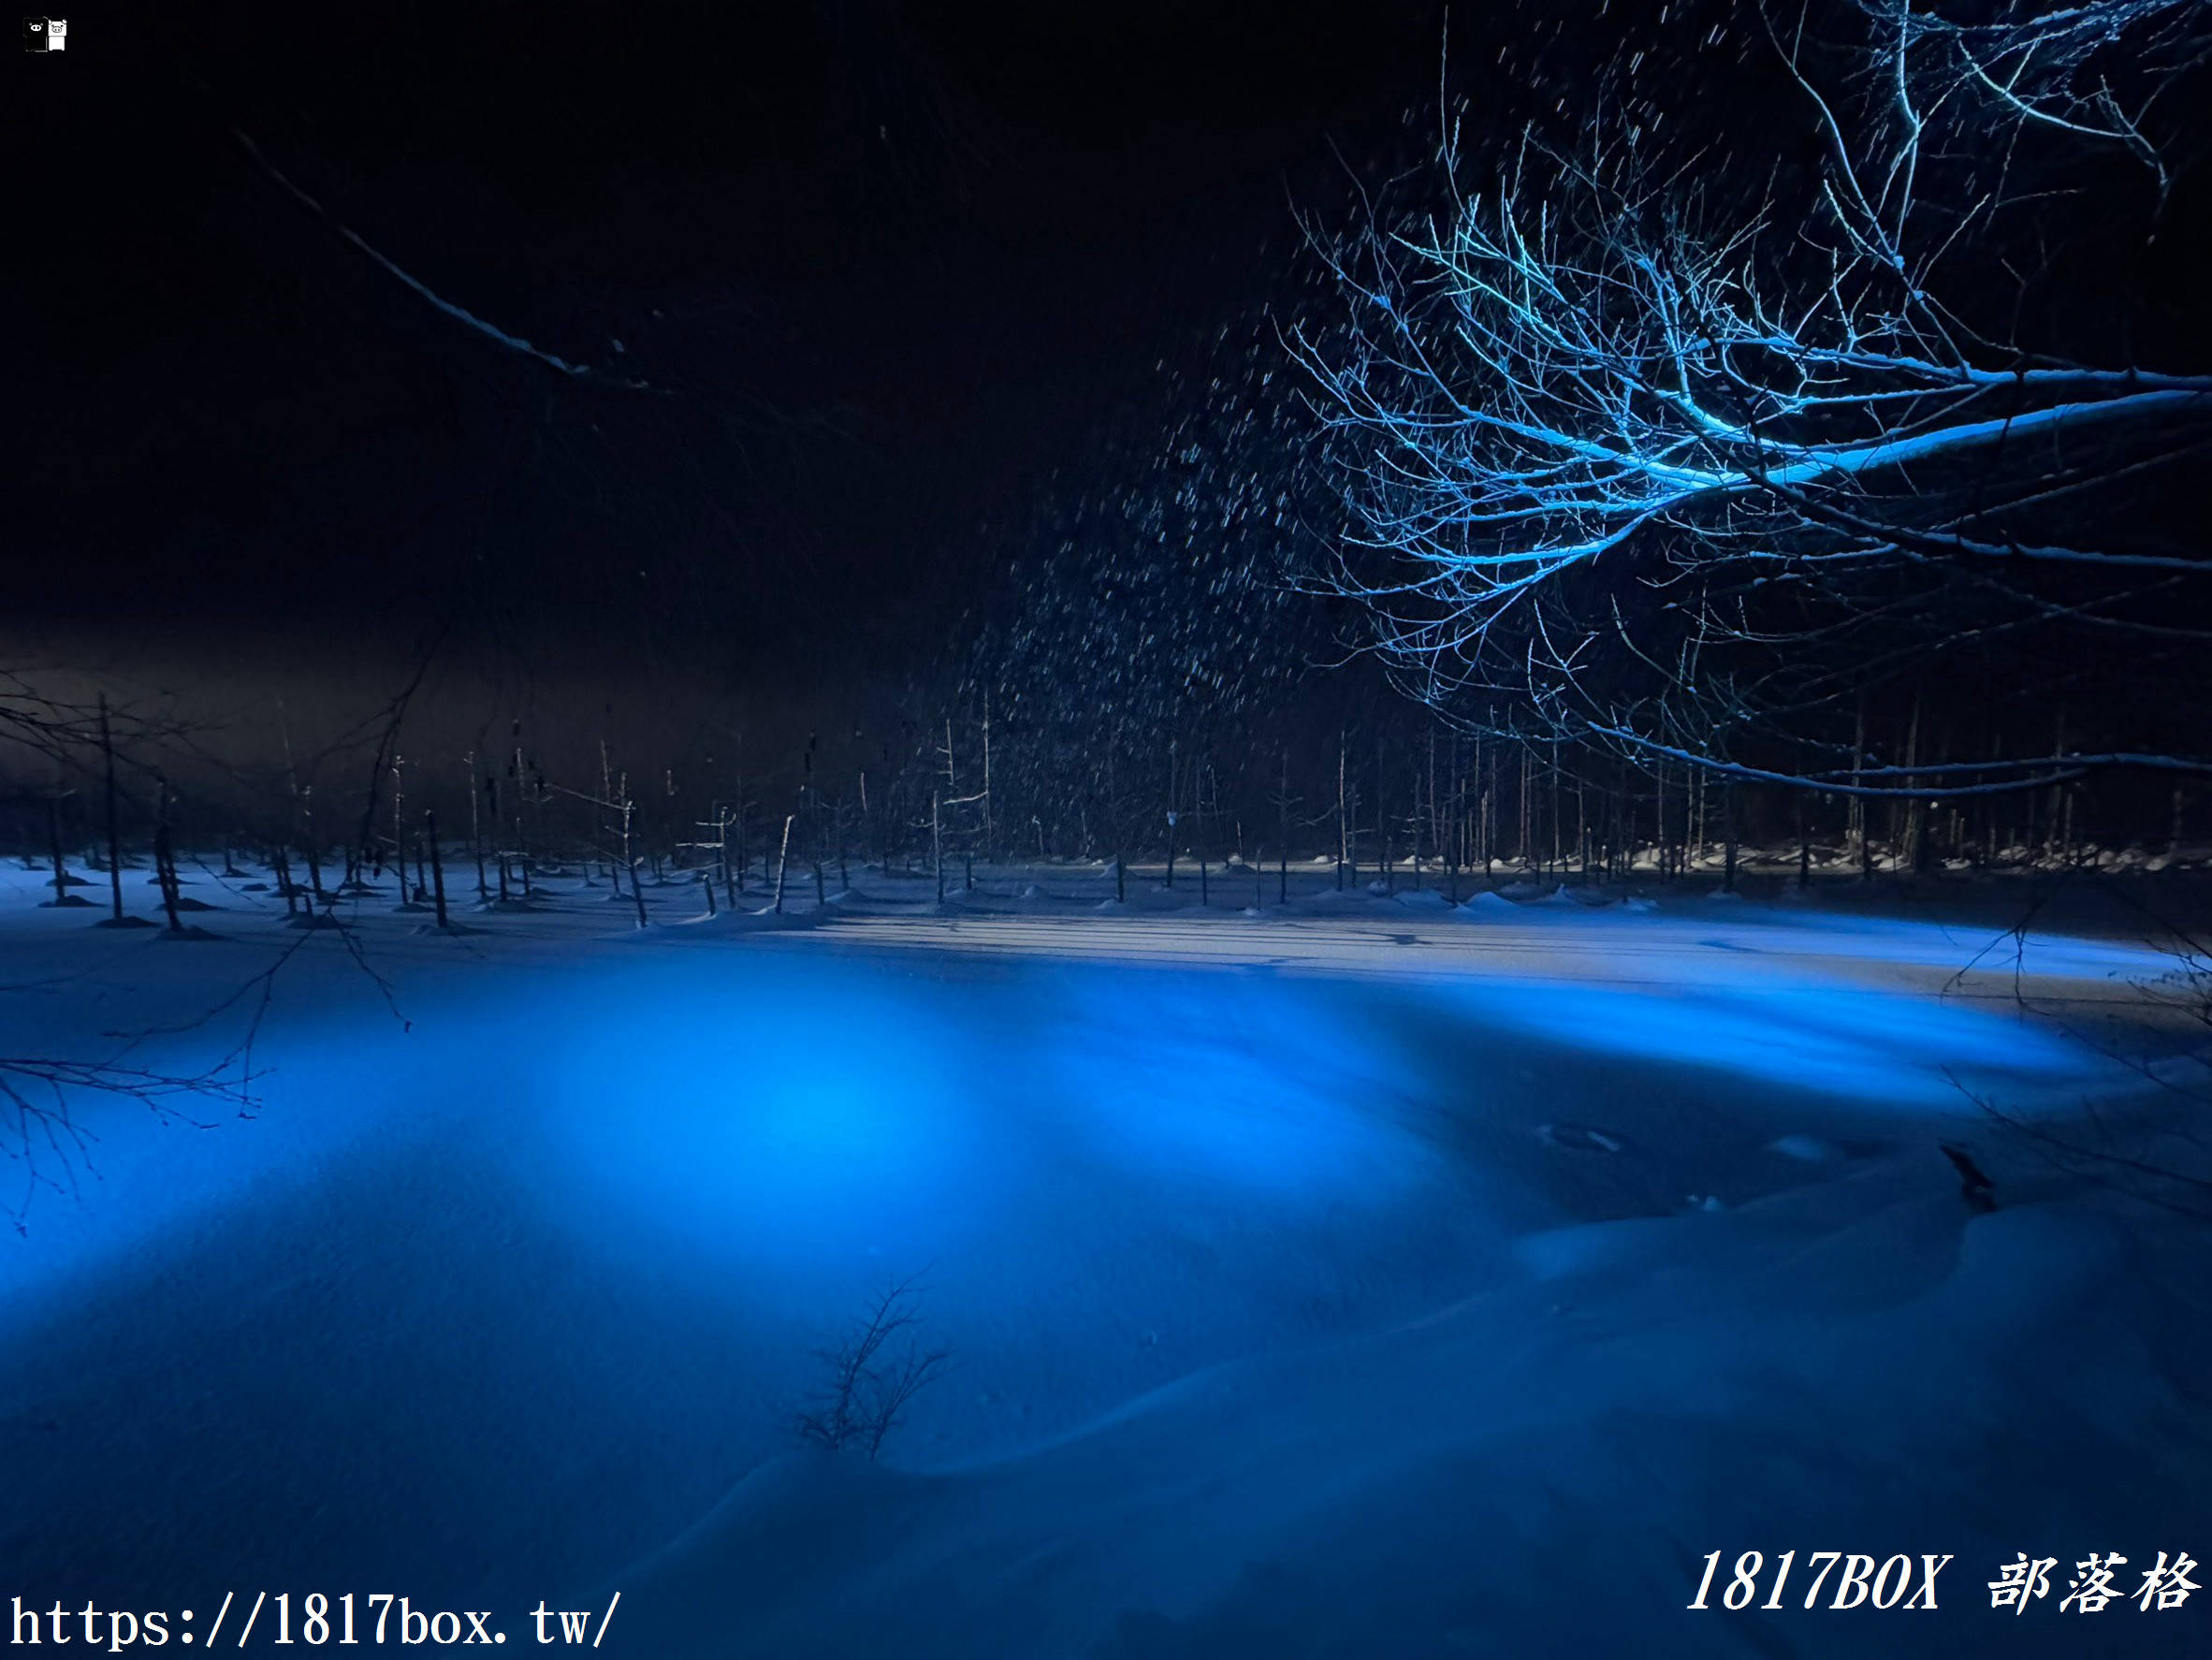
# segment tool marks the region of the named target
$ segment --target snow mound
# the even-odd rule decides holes
[[[2077,1523],[2066,1472],[2088,1453],[2136,1471],[2125,1525],[2148,1534],[2187,1528],[2207,1456],[2200,1439],[2173,1434],[2211,1344],[2192,1327],[2153,1349],[2081,1342],[2141,1318],[2153,1297],[2129,1272],[2173,1244],[2179,1228],[2146,1217],[2147,1238],[2085,1201],[1972,1218],[1931,1172],[1898,1166],[1853,1194],[1848,1215],[1780,1203],[1596,1225],[1522,1241],[1524,1277],[1374,1336],[1204,1369],[1129,1403],[1085,1431],[1005,1462],[917,1475],[847,1457],[781,1457],[753,1471],[698,1524],[619,1579],[632,1642],[664,1660],[762,1653],[975,1660],[981,1656],[1638,1654],[1651,1660],[1720,1653],[1719,1627],[1681,1615],[1710,1541],[1754,1516],[1780,1532],[1876,1532],[1908,1515],[1954,1555],[1931,1612],[1884,1652],[1928,1656],[1983,1651],[1990,1616],[1980,1582],[2024,1543]],[[1865,1626],[1801,1620],[1789,1652],[1825,1659],[1869,1653]],[[1564,1596],[1555,1564],[1603,1550],[1603,1579]],[[1848,1458],[1805,1448],[1807,1422]]]

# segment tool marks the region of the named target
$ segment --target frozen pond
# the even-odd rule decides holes
[[[59,1192],[36,1192],[0,1263],[0,1558],[43,1598],[192,1607],[228,1589],[402,1591],[419,1605],[495,1609],[516,1640],[526,1607],[625,1590],[606,1647],[639,1652],[1002,1654],[1345,1653],[1521,1653],[1672,1628],[1710,1550],[1947,1551],[1943,1640],[1990,1631],[1982,1581],[2016,1551],[2181,1549],[2205,1448],[2188,1396],[2201,1343],[2156,1315],[2162,1299],[2202,1309],[2201,1261],[2169,1255],[2175,1225],[2051,1174],[1992,1131],[1972,1096],[2043,1116],[2143,1090],[2072,1028],[2165,963],[2128,945],[2042,940],[1986,984],[1951,981],[1987,936],[1710,905],[1675,912],[1317,901],[1288,918],[846,904],[822,926],[784,934],[732,918],[632,932],[592,895],[445,940],[364,906],[357,939],[391,1001],[336,937],[287,935],[266,914],[225,918],[222,942],[95,935],[21,887],[10,913],[9,1052],[47,1052],[204,1008],[293,944],[254,1051],[265,1076],[252,1122],[159,1123],[137,1102],[86,1104]],[[820,1380],[819,1350],[886,1285],[916,1278],[924,1334],[952,1356],[872,1465],[793,1451],[792,1413]],[[1612,1553],[1613,1586],[1573,1608],[1544,1604],[1566,1549]],[[2002,1208],[1976,1216],[1937,1146],[1970,1142],[1999,1179]],[[1793,1653],[1864,1652],[1865,1624],[1800,1611]],[[133,1053],[178,1069],[236,1027],[236,1010]],[[1685,1613],[1679,1653],[1717,1653],[1718,1628]],[[2010,997],[2016,965],[2045,1005],[2030,1016]]]

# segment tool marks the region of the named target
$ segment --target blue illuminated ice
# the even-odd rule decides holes
[[[1953,1551],[1940,1614],[1878,1636],[1883,1653],[1971,1653],[1985,1558],[2201,1547],[2205,1273],[2195,1225],[2053,1169],[1984,1119],[1977,1099],[2056,1126],[2088,1104],[2123,1127],[2195,1063],[2118,1064],[2102,1019],[2168,962],[2123,940],[2041,937],[1960,980],[1989,934],[1796,909],[1469,904],[1356,894],[1252,907],[1248,877],[1209,910],[1131,872],[1125,907],[1094,869],[893,903],[856,889],[830,911],[665,919],[645,931],[581,891],[455,940],[358,907],[355,940],[390,983],[403,1026],[338,938],[287,934],[241,890],[189,952],[36,910],[32,877],[1,892],[8,1046],[98,1048],[125,1025],[175,1025],[286,946],[254,1117],[163,1124],[127,1101],[82,1107],[85,1144],[0,1259],[0,1563],[41,1597],[175,1600],[231,1585],[378,1590],[500,1610],[624,1592],[607,1653],[1011,1656],[1717,1653],[1738,1639],[1681,1610],[1710,1550]],[[876,1464],[793,1449],[787,1419],[838,1325],[874,1288],[912,1275],[953,1363]],[[1865,1623],[1799,1614],[1789,1653],[1867,1653]],[[1995,1213],[1972,1210],[1937,1141],[1968,1140],[1999,1185]],[[233,1039],[221,1019],[136,1051],[179,1065]]]

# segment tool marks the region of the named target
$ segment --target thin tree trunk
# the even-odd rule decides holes
[[[1576,795],[1578,809],[1578,856],[1579,873],[1583,883],[1587,885],[1591,877],[1591,844],[1587,812],[1585,781],[1579,777],[1577,783]]]
[[[515,839],[516,855],[522,880],[523,895],[526,900],[533,897],[533,882],[528,829],[525,816],[526,780],[525,760],[520,743],[520,721],[513,721],[512,732],[515,742],[513,752],[514,784]],[[625,779],[623,792],[625,817],[623,830],[626,861],[629,853],[631,824],[631,805]],[[637,878],[633,864],[631,870],[633,888]]]
[[[1852,796],[1861,881],[1870,883],[1875,873],[1867,798],[1855,794]],[[1852,776],[1855,787],[1860,784],[1865,757],[1866,701],[1863,691],[1858,700],[1854,737]]]
[[[1564,875],[1564,815],[1563,786],[1558,738],[1554,737],[1551,744],[1550,788],[1551,829],[1551,866],[1554,876]]]
[[[1531,872],[1535,870],[1535,857],[1531,796],[1531,756],[1527,744],[1521,743],[1521,750],[1520,791],[1517,862]]]
[[[628,794],[626,777],[621,785],[622,836],[623,862],[628,871],[638,927],[643,928],[649,925],[637,861],[633,850],[633,831],[635,803]],[[529,896],[529,868],[526,854],[524,863],[525,895]]]
[[[499,876],[498,886],[499,902],[503,906],[510,902],[509,869],[509,854],[505,847],[502,846],[495,850]],[[501,813],[496,777],[488,777],[486,780],[487,793],[490,799],[491,817],[496,834],[500,826]],[[620,889],[618,880],[615,891],[619,896]]]
[[[99,698],[100,735],[105,763],[105,811],[111,893],[111,921],[120,925],[124,919],[123,903],[115,761],[107,700],[103,692]]]
[[[431,875],[431,893],[435,908],[436,925],[443,931],[450,926],[443,871],[442,852],[439,844],[437,823],[434,809],[425,809],[425,837]]]
[[[1902,841],[1899,863],[1917,875],[1925,869],[1928,834],[1926,805],[1916,794],[1908,797],[1903,810]],[[1909,791],[1917,790],[1917,777],[1912,770],[1919,759],[1919,746],[1922,719],[1922,692],[1916,689],[1909,723],[1904,758],[1904,787]]]
[[[1386,893],[1390,892],[1393,873],[1390,839],[1385,813],[1386,787],[1383,728],[1379,719],[1375,735],[1375,773],[1377,788],[1375,808],[1377,836],[1377,860],[1379,872]]]
[[[179,881],[174,862],[173,836],[169,820],[169,790],[164,778],[159,783],[158,808],[153,842],[156,875],[169,930],[174,935],[183,931],[179,912]]]
[[[1339,833],[1339,843],[1336,871],[1336,885],[1339,892],[1343,892],[1346,884],[1346,866],[1350,857],[1350,844],[1346,801],[1346,735],[1340,727],[1338,782],[1336,815]],[[1356,866],[1352,866],[1351,879],[1356,882]]]
[[[270,862],[281,890],[286,900],[288,918],[298,914],[298,891],[292,881],[288,860],[281,843],[272,848]]]
[[[1448,764],[1447,806],[1438,828],[1440,846],[1447,862],[1448,902],[1455,906],[1459,903],[1458,878],[1462,854],[1460,834],[1464,816],[1463,779],[1460,770],[1460,744],[1456,733],[1451,741]],[[1432,795],[1433,791],[1432,771]]]
[[[1732,782],[1719,785],[1724,841],[1723,891],[1733,894],[1736,890],[1739,846],[1735,807],[1736,792]]]
[[[394,784],[394,852],[400,903],[403,906],[411,902],[406,866],[406,842],[403,821],[403,758],[395,752],[390,769]]]
[[[466,758],[471,777],[470,803],[472,852],[476,872],[479,902],[488,899],[489,889],[485,867],[474,760],[473,750]]]
[[[68,899],[66,872],[61,827],[61,795],[57,785],[56,793],[49,797],[48,825],[55,907],[63,906]],[[2176,791],[2176,820],[2178,826],[2179,792]]]
[[[1692,800],[1690,806],[1692,823],[1689,841],[1686,851],[1686,862],[1693,867],[1701,863],[1704,848],[1707,844],[1707,802],[1708,781],[1705,772],[1700,767],[1692,780]]]

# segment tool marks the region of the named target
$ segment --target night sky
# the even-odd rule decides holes
[[[1365,191],[1427,176],[1442,85],[1478,178],[1504,164],[1524,131],[1568,141],[1595,109],[1697,149],[1705,195],[1817,178],[1824,141],[1749,11],[1731,1],[1506,7],[1122,4],[1090,8],[808,0],[787,7],[141,9],[74,17],[65,55],[11,54],[0,115],[14,165],[7,254],[9,662],[137,677],[137,686],[260,706],[322,681],[333,731],[384,702],[433,638],[473,721],[559,681],[569,708],[661,710],[677,677],[693,699],[776,697],[803,735],[865,680],[876,714],[973,681],[978,646],[1044,593],[1109,669],[1155,631],[1101,546],[1097,575],[1054,550],[1069,523],[1102,526],[1159,484],[1158,455],[1212,444],[1238,412],[1277,327],[1340,309],[1299,226],[1346,224]],[[2203,354],[2204,173],[2185,167],[2155,237],[2115,283],[2095,204],[2137,216],[2146,176],[2100,153],[2072,186],[2090,217],[2042,250],[2030,334],[2092,360],[2134,361],[2143,329],[2177,363]],[[1197,519],[1267,494],[1229,487],[1228,471],[1297,467],[1245,444],[1196,462]],[[377,267],[349,231],[442,299],[589,373],[572,377],[483,336]],[[1066,679],[1077,704],[1097,702],[1065,639],[1033,631],[1022,691]],[[2194,522],[2176,473],[2131,491],[2138,517]],[[2002,309],[2018,247],[2003,245],[1981,274]]]
[[[73,18],[66,57],[10,62],[12,364],[11,584],[16,629],[94,629],[113,648],[148,630],[235,653],[453,624],[466,636],[632,638],[664,655],[722,663],[922,662],[989,593],[998,558],[982,527],[1017,521],[1104,425],[1157,404],[1171,371],[1229,326],[1246,328],[1296,246],[1291,207],[1339,197],[1346,162],[1381,153],[1436,81],[1442,9],[1298,4],[1016,8],[824,0],[792,7],[155,9]],[[553,354],[653,390],[577,383],[469,331],[378,269],[257,167],[233,129],[338,220],[441,296]]]

